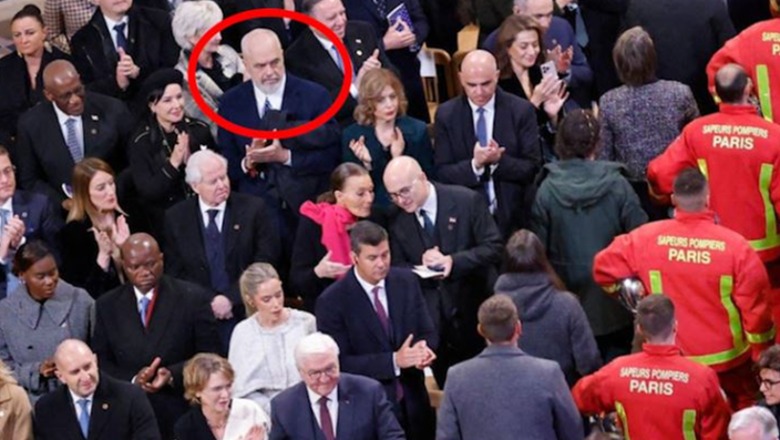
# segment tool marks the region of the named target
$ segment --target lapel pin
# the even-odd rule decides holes
[[[61,328],[67,328],[68,326],[67,320],[65,323],[64,321],[61,325]]]
[[[94,121],[98,121],[99,119],[98,115],[93,115],[95,114],[91,115],[91,120]]]
[[[21,213],[21,218],[27,218],[28,214],[26,211]]]
[[[458,222],[457,221],[456,217],[449,217],[448,221],[450,224],[454,224]]]
[[[104,410],[108,410],[109,406],[109,404],[107,403],[103,403],[102,405],[102,409]]]
[[[357,50],[356,53],[358,56],[362,56],[363,53],[362,50]]]
[[[238,231],[240,229],[240,225],[239,224],[235,224],[233,228],[234,228],[234,230]]]
[[[355,41],[357,42],[355,43],[362,44],[362,39],[356,39]]]
[[[204,150],[208,149],[207,145],[203,144],[202,143],[199,147],[200,150]]]
[[[97,130],[93,128],[93,130],[92,128],[90,132],[92,135],[96,135],[97,134]]]

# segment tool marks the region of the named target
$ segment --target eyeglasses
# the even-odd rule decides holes
[[[418,181],[418,178],[416,178],[407,186],[402,188],[396,192],[388,192],[389,196],[394,200],[405,199],[409,198],[414,187]]]
[[[53,95],[54,100],[61,102],[69,102],[73,96],[83,97],[85,93],[85,88],[81,83],[73,89],[65,92],[59,95]]]
[[[337,365],[331,365],[321,370],[315,370],[307,371],[306,374],[310,379],[315,381],[319,380],[324,375],[330,378],[334,377],[338,372],[339,370]]]
[[[762,377],[758,376],[757,375],[756,380],[760,388],[762,385],[767,386],[765,387],[770,388],[776,385],[780,384],[780,380],[773,381],[773,380],[761,378]]]

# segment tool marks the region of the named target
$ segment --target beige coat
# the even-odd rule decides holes
[[[0,438],[4,439],[25,440],[33,440],[32,426],[31,405],[26,392],[20,386],[13,384],[5,384],[0,387]]]

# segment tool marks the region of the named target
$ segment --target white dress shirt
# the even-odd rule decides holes
[[[416,212],[416,216],[418,221],[420,225],[424,228],[424,219],[421,212],[424,209],[434,227],[435,227],[436,223],[437,207],[437,193],[434,185],[429,182],[427,184],[429,188],[429,194],[421,207]]]
[[[85,151],[84,140],[82,115],[74,116],[69,115],[60,110],[56,104],[52,103],[54,110],[67,148],[68,131],[66,123],[71,118],[76,120],[75,127],[74,125],[77,140],[78,142],[83,156],[86,157]],[[70,151],[67,152],[70,156]]]
[[[88,402],[86,406],[88,414],[91,415],[91,409],[94,402],[94,393],[89,395],[85,397],[79,396],[72,391],[73,390],[68,389],[70,395],[72,399],[74,406],[76,410],[76,420],[78,421],[81,416],[81,410],[82,412],[81,405],[77,402],[85,398]]]
[[[271,94],[267,94],[261,90],[253,83],[253,86],[258,114],[262,120],[264,116],[266,99],[269,101],[271,109],[276,110],[281,110],[283,102],[283,97],[286,84],[286,74],[283,75],[279,86],[276,91]]]
[[[326,396],[328,398],[327,407],[330,414],[334,433],[334,437],[337,433],[338,415],[339,406],[338,399],[338,386],[336,386],[331,393]],[[322,396],[314,392],[310,388],[306,387],[307,393],[310,401],[310,405],[317,423],[321,428],[320,411],[320,406],[319,401]]]
[[[334,51],[335,45],[332,41],[319,35],[317,32],[313,32],[315,37],[320,43],[324,49],[333,60],[338,67],[339,62],[336,58]],[[355,83],[356,73],[355,71],[356,67],[353,61],[352,65],[353,73],[352,78],[353,80],[350,84],[349,90],[350,94],[353,98],[357,99],[358,95],[358,85]],[[343,62],[342,60],[342,65],[346,67]]]
[[[220,232],[223,230],[223,226],[224,214],[226,206],[226,201],[225,201],[218,205],[213,207],[205,204],[199,196],[198,201],[199,209],[201,213],[204,228],[207,228],[210,220],[210,217],[207,211],[214,209],[219,211],[215,218],[215,220],[217,227]]]
[[[486,132],[488,141],[493,140],[493,131],[495,115],[495,95],[482,107],[484,110],[484,117],[486,125]],[[489,199],[489,208],[491,213],[495,212],[496,204],[496,193],[493,179],[491,178],[487,183],[487,191]],[[478,110],[480,107],[476,105],[469,99],[468,102],[471,109],[474,126],[474,132],[477,133],[477,123],[479,116]],[[472,170],[478,180],[484,174],[484,168],[477,169],[472,160]],[[491,174],[494,172],[498,165],[497,163],[490,165]]]
[[[374,301],[374,296],[373,291],[374,287],[380,287],[377,296],[384,309],[389,322],[392,322],[388,302],[384,279],[379,281],[376,285],[374,285],[363,279],[359,274],[357,270],[353,268],[354,273],[358,282],[368,297],[369,301],[376,312],[377,307]],[[392,355],[392,362],[396,377],[400,375],[401,371],[396,362],[396,355],[395,351]]]
[[[120,23],[125,23],[125,26],[123,30],[123,33],[129,44],[128,32],[129,28],[129,22],[127,14],[119,21],[112,20],[104,15],[103,17],[105,21],[107,27],[113,43],[113,46],[116,50],[117,46],[117,33],[114,26]]]

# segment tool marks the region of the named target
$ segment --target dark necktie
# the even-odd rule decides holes
[[[323,395],[319,400],[320,421],[321,429],[323,433],[326,440],[335,440],[335,435],[332,422],[330,413],[327,406],[328,398]]]
[[[219,213],[219,209],[208,209],[207,212],[209,219],[207,227],[207,235],[210,237],[219,237],[220,233],[219,229],[216,223],[216,217]]]
[[[386,334],[390,336],[391,332],[388,315],[382,303],[379,298],[379,292],[382,287],[376,286],[372,288],[373,300],[376,313],[379,320]]]
[[[421,209],[420,214],[423,220],[423,229],[430,238],[433,238],[434,234],[434,226],[432,220],[428,214],[425,209]]]
[[[78,140],[76,128],[77,119],[71,117],[66,120],[66,133],[67,131],[66,141],[69,151],[74,163],[80,162],[83,158],[83,154],[82,149]]]
[[[116,33],[116,43],[117,49],[122,48],[127,54],[129,47],[128,42],[125,36],[124,32],[125,26],[126,28],[126,23],[119,23],[112,27]]]

